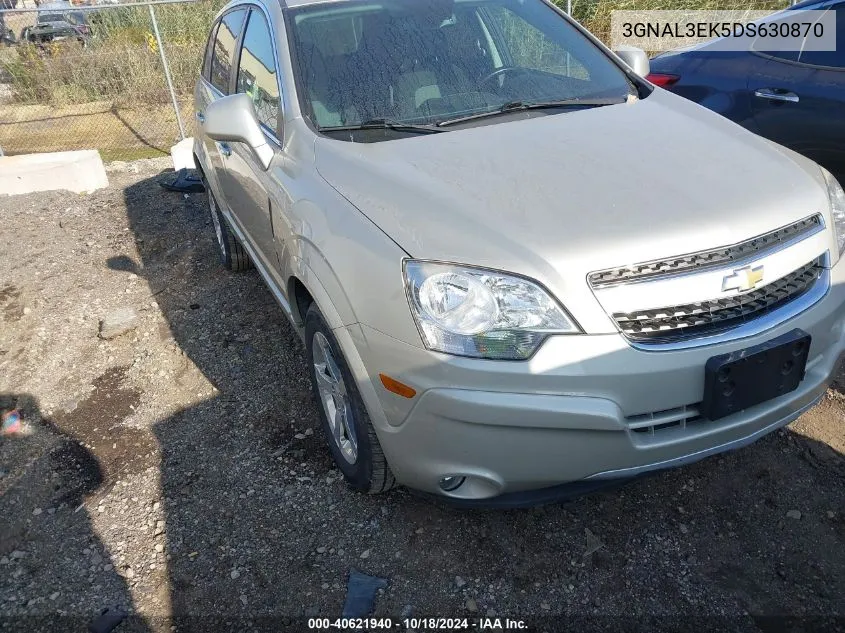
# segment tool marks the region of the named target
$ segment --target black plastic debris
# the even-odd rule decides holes
[[[376,594],[378,590],[387,587],[388,580],[371,576],[361,573],[356,570],[351,570],[349,576],[346,600],[341,618],[358,618],[365,617],[373,611]]]
[[[189,172],[185,167],[176,172],[175,179],[171,180],[167,179],[162,179],[158,181],[161,187],[169,191],[184,193],[200,193],[205,191],[205,188],[200,177],[194,172]]]
[[[127,613],[118,607],[110,607],[102,610],[100,614],[94,621],[89,624],[88,629],[90,633],[110,633],[127,617]]]

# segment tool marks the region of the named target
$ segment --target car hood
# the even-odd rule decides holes
[[[594,270],[699,251],[745,240],[825,209],[828,197],[813,165],[800,165],[785,152],[707,109],[659,89],[645,99],[624,104],[506,122],[386,142],[366,144],[319,138],[316,149],[317,168],[322,177],[413,257],[487,266],[533,276],[560,288]]]

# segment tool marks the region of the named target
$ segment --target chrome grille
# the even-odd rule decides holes
[[[592,288],[599,288],[621,283],[627,283],[668,276],[720,266],[763,254],[786,241],[805,237],[823,227],[821,216],[815,215],[766,234],[735,245],[682,256],[673,257],[634,265],[630,267],[621,267],[591,273],[587,278]]]
[[[689,304],[625,313],[614,313],[613,317],[620,330],[630,339],[652,342],[662,342],[682,337],[699,336],[724,330],[758,317],[787,303],[807,292],[818,279],[823,268],[820,257],[786,276],[763,287],[748,293]]]

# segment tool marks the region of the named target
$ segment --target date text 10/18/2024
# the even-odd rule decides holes
[[[403,630],[428,631],[443,630],[527,630],[527,625],[523,620],[507,618],[485,617],[475,619],[463,618],[435,618],[414,617],[395,620],[388,618],[309,618],[308,623],[309,630],[335,630],[366,631],[389,630],[396,628]]]

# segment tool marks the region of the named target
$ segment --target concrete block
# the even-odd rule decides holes
[[[173,162],[174,170],[177,171],[184,168],[191,169],[196,169],[193,153],[194,138],[188,137],[171,147],[171,155]]]
[[[0,194],[17,195],[41,191],[66,190],[77,193],[88,192],[107,187],[108,181],[102,160],[96,150],[30,154],[0,157]]]

